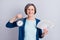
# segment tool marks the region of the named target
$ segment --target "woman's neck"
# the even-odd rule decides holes
[[[30,18],[28,15],[27,19],[30,20],[35,20],[35,16],[31,16]]]

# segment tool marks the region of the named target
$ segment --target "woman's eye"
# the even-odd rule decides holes
[[[29,9],[27,10],[32,10],[33,11],[35,9]]]
[[[30,10],[29,8],[28,10]]]
[[[32,10],[33,10],[33,9],[32,8]]]

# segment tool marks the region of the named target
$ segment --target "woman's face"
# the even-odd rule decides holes
[[[27,9],[27,14],[29,17],[34,16],[35,10],[33,6],[29,6]]]

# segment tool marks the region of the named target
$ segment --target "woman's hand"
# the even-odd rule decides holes
[[[18,19],[19,19],[23,18],[22,14],[18,14],[15,16],[11,19],[10,18],[10,23],[12,23]]]
[[[18,19],[22,19],[23,18],[22,14],[17,14],[16,17]]]
[[[43,29],[45,36],[46,34],[47,36],[48,32],[47,28],[45,28]]]
[[[48,34],[48,32],[47,28],[44,28],[43,30],[42,37],[43,37]]]

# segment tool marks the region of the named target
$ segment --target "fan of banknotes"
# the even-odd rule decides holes
[[[55,26],[53,22],[49,20],[45,19],[41,20],[38,24],[37,27],[42,29],[45,28],[50,29],[48,28],[53,28]]]

